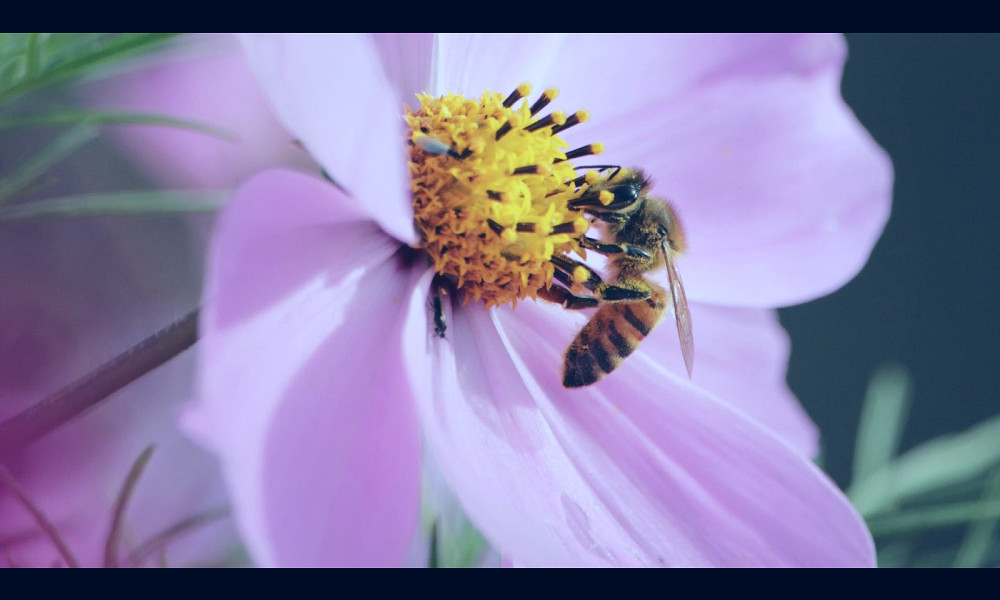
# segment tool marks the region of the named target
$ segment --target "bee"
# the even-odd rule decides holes
[[[569,204],[571,208],[584,211],[603,223],[605,231],[602,240],[580,237],[581,246],[609,256],[610,282],[606,283],[597,273],[582,263],[563,257],[554,258],[556,279],[565,285],[546,288],[540,296],[569,308],[585,308],[597,306],[597,310],[577,335],[565,353],[563,383],[568,389],[591,385],[610,373],[628,356],[659,322],[668,306],[672,306],[684,362],[690,378],[692,372],[694,347],[691,320],[683,285],[674,263],[675,258],[685,251],[685,238],[675,210],[668,202],[647,195],[652,182],[641,170],[614,166],[593,166],[601,170],[615,170]],[[665,266],[670,292],[646,278],[647,273]],[[575,295],[570,290],[585,277],[582,285],[593,293],[592,297]]]

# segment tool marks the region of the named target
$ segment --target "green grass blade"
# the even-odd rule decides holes
[[[41,35],[38,33],[27,33],[27,46],[25,54],[26,60],[26,71],[25,76],[29,78],[35,77],[38,73],[40,69],[41,55]]]
[[[970,524],[969,529],[955,558],[954,566],[961,568],[973,568],[985,566],[991,547],[993,537],[997,527],[998,516],[994,515],[990,518],[978,520]],[[1000,502],[1000,469],[993,472],[987,481],[982,498],[982,502]]]
[[[29,69],[25,68],[25,75],[19,79],[5,83],[4,88],[0,89],[0,104],[24,94],[83,73],[111,61],[134,55],[177,35],[173,33],[154,33],[152,34],[123,34],[109,38],[95,34],[65,37],[57,35],[51,36],[47,42],[52,48],[59,50],[51,62],[43,63],[41,69],[35,74],[29,74]],[[67,51],[66,47],[73,49],[75,43],[77,49],[82,44],[84,51]]]
[[[996,519],[1000,517],[1000,499],[963,503],[927,508],[914,509],[870,518],[866,521],[874,537],[903,534],[934,528],[964,524],[971,521]]]
[[[217,211],[224,203],[230,192],[226,191],[152,191],[148,192],[127,192],[79,195],[41,200],[0,208],[0,223],[43,218],[71,218],[118,215],[162,215],[184,213],[200,213]]]
[[[0,116],[0,131],[19,128],[91,124],[95,125],[118,124],[141,125],[155,125],[187,129],[228,141],[235,142],[239,141],[239,137],[233,132],[202,122],[152,114],[120,112],[110,112],[80,109],[61,109],[47,112],[5,116]]]
[[[98,129],[94,125],[84,124],[75,127],[66,132],[35,155],[17,167],[9,174],[0,180],[0,205],[4,204],[29,186],[38,178],[59,162],[71,155],[83,146],[94,139],[98,133]]]
[[[873,376],[869,384],[861,416],[855,449],[852,481],[862,481],[887,464],[897,453],[905,422],[911,402],[912,384],[908,371],[903,366],[891,364],[882,366]]]
[[[961,483],[983,474],[1000,464],[1000,415],[979,424],[963,433],[938,438],[922,444],[882,467],[865,479],[854,483],[848,491],[848,495],[861,514],[870,517],[888,511],[904,501],[953,485]]]

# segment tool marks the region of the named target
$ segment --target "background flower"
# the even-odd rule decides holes
[[[81,376],[182,315],[197,303],[199,263],[185,220],[132,218],[0,223],[0,419],[6,419]],[[130,565],[129,555],[162,532],[189,518],[210,517],[208,521],[170,538],[165,548],[157,547],[140,564],[159,564],[162,557],[169,565],[224,564],[241,549],[232,524],[225,516],[228,503],[215,460],[176,431],[175,408],[189,396],[193,356],[184,355],[119,393],[93,411],[2,461],[35,502],[49,517],[83,566],[102,566],[115,499],[131,466],[146,446],[155,445],[157,449],[139,481],[125,515],[121,562]],[[21,503],[0,484],[0,564],[7,566],[47,566],[65,564]],[[90,152],[91,168],[100,168],[101,153]]]
[[[560,101],[587,108],[596,116],[585,134],[612,147],[607,160],[649,168],[663,189],[682,189],[675,199],[688,228],[693,257],[681,264],[692,301],[771,307],[826,292],[857,271],[886,219],[889,164],[840,101],[835,89],[843,59],[843,43],[835,37],[683,38],[642,37],[611,45],[608,38],[445,38],[426,38],[267,38],[248,41],[251,58],[286,124],[352,197],[297,175],[269,173],[246,185],[221,220],[207,292],[202,402],[191,422],[224,459],[245,535],[257,558],[266,564],[392,563],[405,549],[415,516],[416,401],[426,437],[467,510],[494,543],[524,564],[773,564],[871,562],[870,540],[855,513],[808,461],[771,435],[777,434],[807,452],[814,446],[778,375],[766,375],[762,398],[772,400],[757,416],[771,432],[661,366],[668,360],[631,358],[614,377],[572,397],[558,384],[553,366],[582,317],[543,305],[484,312],[454,311],[449,342],[434,340],[428,360],[427,277],[398,260],[397,243],[366,221],[369,217],[403,242],[412,241],[397,121],[402,101],[430,80],[432,94],[446,88],[477,95],[483,89],[509,90],[522,80],[564,84]],[[774,331],[774,321],[756,311],[714,313]],[[714,331],[712,311],[706,308],[695,325]],[[384,376],[406,368],[410,382]],[[721,381],[710,393],[738,387]]]
[[[198,306],[206,235],[212,217],[102,217],[0,223],[0,419],[8,418],[78,378]],[[193,356],[188,352],[121,391],[94,410],[3,461],[34,502],[50,517],[82,566],[102,566],[114,503],[131,465],[148,445],[156,447],[125,514],[121,558],[124,565],[215,565],[244,563],[246,558],[228,513],[228,499],[215,459],[177,431],[176,410],[192,393]],[[134,159],[165,186],[233,188],[243,176],[266,163],[308,167],[312,164],[270,114],[233,38],[192,38],[152,61],[152,65],[93,82],[76,91],[103,110],[164,115],[211,124],[237,134],[237,141],[221,140],[199,132],[161,126],[121,126],[110,129]],[[150,188],[150,182],[131,167],[107,137],[101,137],[47,174],[49,186],[17,199],[22,203],[41,197]],[[26,566],[65,564],[22,504],[0,484],[0,565]],[[46,141],[44,133],[5,133],[0,165],[20,165]],[[191,518],[198,521],[136,559],[131,556],[163,532]],[[39,106],[66,102],[54,95],[34,98]]]

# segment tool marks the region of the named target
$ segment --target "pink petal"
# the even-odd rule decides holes
[[[94,104],[104,109],[147,113],[197,121],[231,132],[239,138],[235,141],[223,140],[203,133],[165,126],[121,126],[113,130],[128,148],[130,154],[166,184],[214,188],[233,187],[246,177],[265,167],[296,166],[305,169],[316,169],[306,155],[292,144],[293,136],[282,128],[268,106],[235,39],[225,36],[203,36],[184,46],[188,53],[152,67],[132,72],[87,88],[85,92]]]
[[[603,383],[575,392],[561,388],[561,355],[575,331],[560,309],[526,303],[515,311],[482,312],[474,308],[455,312],[448,341],[437,341],[434,393],[421,397],[420,409],[426,436],[449,480],[472,518],[503,553],[523,565],[874,566],[874,548],[864,524],[845,498],[816,467],[753,422],[638,353]]]
[[[557,66],[553,62],[564,40],[562,35],[541,35],[527,34],[505,35],[479,34],[442,34],[437,37],[437,61],[433,78],[437,85],[430,92],[438,96],[450,91],[478,98],[484,91],[494,91],[505,95],[523,82],[527,82],[533,86],[533,95],[538,96],[547,86],[552,85],[551,71]],[[593,75],[587,75],[589,81]]]
[[[403,103],[394,81],[389,80],[377,45],[371,36],[351,35],[323,36],[317,35],[263,36],[244,36],[243,41],[251,66],[282,121],[301,141],[315,158],[348,193],[359,199],[367,214],[403,243],[415,243],[404,140]],[[398,74],[398,63],[390,58],[385,61]]]
[[[764,426],[796,450],[811,458],[818,453],[818,430],[790,390],[785,381],[790,345],[788,337],[773,310],[735,308],[694,304],[690,307],[695,333],[695,356],[692,383]],[[672,314],[667,314],[656,329],[645,339],[640,347],[645,354],[666,368],[680,374],[685,372]]]
[[[744,53],[734,53],[714,70],[689,79],[686,90],[667,83],[661,91],[656,83],[671,76],[651,80],[653,100],[643,105],[634,102],[629,114],[596,125],[586,133],[606,144],[605,162],[640,165],[654,176],[654,194],[672,199],[687,231],[688,253],[679,263],[690,299],[711,303],[775,307],[802,302],[833,291],[854,276],[864,264],[889,215],[893,171],[887,157],[859,123],[838,94],[844,54],[841,38],[819,37],[781,37],[774,39],[741,36],[727,39],[733,50],[745,45]],[[717,38],[703,38],[711,55],[721,44]]]
[[[426,337],[426,288],[414,295],[415,278],[422,274],[401,260],[398,244],[361,216],[351,199],[326,182],[290,172],[273,171],[260,175],[244,185],[221,215],[213,245],[202,325],[200,403],[188,417],[192,430],[220,453],[233,498],[235,512],[253,556],[263,565],[391,565],[400,562],[415,532],[419,508],[420,444],[403,351],[415,337]]]

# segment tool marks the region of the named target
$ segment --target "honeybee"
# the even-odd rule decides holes
[[[668,305],[672,305],[683,357],[689,376],[692,372],[694,347],[691,319],[682,282],[673,260],[685,251],[684,234],[674,209],[668,202],[647,195],[651,181],[641,170],[614,166],[597,166],[593,168],[614,170],[571,203],[570,207],[586,212],[605,224],[605,233],[602,240],[581,237],[581,246],[609,256],[610,283],[605,283],[597,273],[582,263],[563,257],[554,258],[556,278],[567,287],[555,286],[542,291],[541,296],[570,308],[599,308],[576,336],[565,354],[563,384],[567,389],[591,385],[610,373],[628,356],[659,322]],[[666,267],[670,291],[669,302],[666,290],[644,277],[648,272]],[[575,295],[570,290],[584,278],[582,285],[593,293],[592,297]]]

